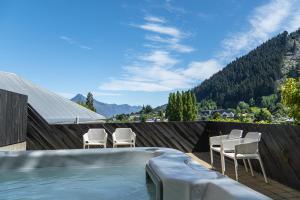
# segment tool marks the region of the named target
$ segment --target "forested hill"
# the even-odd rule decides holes
[[[299,76],[298,71],[300,68],[300,29],[297,31],[290,34],[285,32],[267,41],[250,52],[246,55],[241,57],[230,63],[222,70],[203,82],[198,86],[193,89],[199,102],[204,99],[210,99],[216,102],[220,106],[224,108],[235,107],[239,101],[243,101],[248,102],[250,98],[254,98],[258,102],[262,96],[266,96],[278,92],[278,87],[282,78],[290,76]]]

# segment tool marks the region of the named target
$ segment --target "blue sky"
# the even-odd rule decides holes
[[[195,86],[218,71],[233,59],[247,52],[269,38],[285,30],[293,31],[300,27],[300,0],[201,0],[176,1],[172,0],[151,1],[147,0],[114,1],[68,0],[29,0],[25,1],[9,0],[0,0],[0,70],[13,72],[35,83],[64,96],[69,98],[78,93],[86,94],[90,90],[97,100],[108,103],[126,103],[132,105],[149,104],[155,106],[166,103],[169,92],[177,90],[185,90]]]

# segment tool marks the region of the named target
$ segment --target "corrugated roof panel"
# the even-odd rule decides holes
[[[27,95],[28,97],[28,101],[33,108],[50,124],[67,123],[74,123],[77,116],[80,123],[85,122],[103,122],[105,117],[89,110],[77,104],[46,89],[40,87],[34,84],[29,81],[23,79],[15,74],[11,73],[4,72],[0,72],[0,88],[6,90]]]

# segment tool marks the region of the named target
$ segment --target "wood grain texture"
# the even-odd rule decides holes
[[[4,146],[22,142],[26,141],[27,118],[27,96],[0,89],[0,146]]]
[[[275,124],[261,124],[239,123],[217,122],[207,122],[206,128],[210,135],[216,135],[220,133],[220,130],[223,134],[229,132],[233,129],[240,129],[244,130],[244,137],[247,132],[253,131],[262,132],[262,139],[259,145],[260,153],[268,176],[282,183],[290,186],[299,190],[300,188],[300,130],[300,126],[295,126]],[[253,166],[256,171],[261,172],[261,170],[258,161],[253,161],[254,166]]]
[[[95,124],[50,125],[44,120],[29,106],[28,130],[27,137],[27,148],[31,150],[38,149],[69,149],[82,148],[82,136],[90,128],[105,128],[109,135],[108,140],[108,147],[112,147],[111,135],[117,127],[129,127],[137,134],[136,147],[163,147],[174,148],[184,152],[205,152],[209,151],[208,138],[211,136],[228,133],[233,129],[242,129],[245,133],[249,131],[258,131],[262,133],[262,140],[260,143],[260,151],[266,169],[267,175],[271,178],[296,189],[300,190],[300,126],[276,125],[239,123],[211,122],[168,122],[146,123],[117,123]],[[260,173],[260,169],[258,163],[253,160],[254,169]]]

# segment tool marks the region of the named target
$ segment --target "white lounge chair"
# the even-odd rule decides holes
[[[227,135],[223,135],[210,137],[209,140],[210,149],[211,165],[212,169],[213,167],[213,151],[218,152],[220,153],[221,149],[221,142],[224,140],[228,140],[241,138],[242,136],[243,130],[234,129]]]
[[[228,140],[222,141],[221,148],[221,157],[222,169],[222,173],[225,174],[225,157],[227,157],[234,160],[236,179],[238,182],[238,164],[237,160],[239,159],[243,159],[243,161],[248,160],[248,162],[252,176],[254,176],[252,167],[250,159],[256,159],[259,161],[265,181],[267,184],[268,182],[264,168],[259,151],[258,145],[261,139],[261,133],[257,132],[248,132],[244,138],[232,140]],[[245,168],[246,166],[246,162],[244,162]]]
[[[135,147],[136,135],[132,130],[131,128],[116,128],[115,132],[112,134],[113,142],[113,148],[117,147],[118,146],[126,146]]]
[[[89,131],[83,135],[83,146],[84,150],[87,146],[88,149],[90,146],[104,146],[102,147],[106,148],[107,140],[107,134],[105,130],[106,129],[102,129],[92,128],[94,129],[89,129]]]

